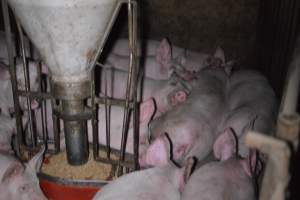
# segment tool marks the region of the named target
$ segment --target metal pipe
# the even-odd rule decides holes
[[[15,16],[18,31],[20,40],[21,47],[21,51],[22,57],[23,67],[25,82],[25,91],[30,93],[30,88],[29,75],[29,71],[26,59],[25,49],[24,44],[24,38],[22,28],[16,17]],[[29,119],[29,127],[31,140],[31,144],[34,149],[37,145],[37,138],[35,132],[34,134],[32,119],[32,115],[31,102],[32,100],[30,96],[29,95],[26,99],[28,115]]]
[[[95,66],[92,68],[91,81],[91,97],[92,115],[92,126],[93,144],[93,154],[94,160],[97,160],[99,156],[98,151],[99,153],[98,136],[98,126],[97,115],[98,117],[97,109],[97,105],[95,101]]]
[[[19,104],[19,99],[17,93],[18,88],[17,87],[17,82],[14,59],[13,51],[12,46],[12,39],[10,23],[8,7],[7,0],[2,0],[2,8],[4,21],[5,29],[6,40],[8,53],[9,63],[10,67],[9,68],[13,93],[13,99],[16,118],[17,133],[16,148],[15,150],[18,157],[21,157],[20,147],[23,143],[22,126],[21,112]]]
[[[60,151],[60,125],[60,120],[55,114],[54,112],[53,112],[55,108],[56,110],[56,99],[51,95],[52,98],[51,99],[52,118],[53,127],[54,141],[54,153],[59,153]],[[52,81],[50,81],[50,91],[53,91],[53,88]]]
[[[64,120],[64,126],[66,142],[67,159],[69,164],[74,165],[81,165],[87,162],[89,153],[88,148],[88,143],[86,131],[86,125],[85,121],[72,121]],[[64,113],[70,115],[74,115],[82,113],[84,110],[84,104],[82,100],[62,100],[62,108]]]
[[[133,57],[133,62],[136,62],[132,65],[134,66],[133,89],[133,94],[132,92],[133,98],[133,105],[134,103],[133,112],[133,139],[133,145],[134,161],[134,165],[136,170],[139,169],[139,165],[138,161],[139,155],[139,116],[137,100],[138,71],[139,71],[137,59],[137,25],[138,21],[137,16],[138,9],[137,4],[136,2],[132,2],[133,4],[132,18],[133,18],[132,24],[133,32],[133,39],[132,37],[133,45],[132,49]]]
[[[135,47],[136,42],[134,42],[134,38],[136,38],[136,34],[134,33],[133,24],[133,16],[132,1],[128,0],[128,22],[129,30],[128,28],[129,36],[129,44],[130,56],[129,69],[127,81],[126,92],[126,101],[124,111],[123,125],[122,129],[121,148],[121,152],[120,156],[119,161],[124,161],[126,148],[126,144],[128,133],[129,120],[130,112],[129,102],[133,100],[133,96],[134,92],[136,94],[133,90],[133,84],[135,75],[136,55],[137,55],[136,50],[136,45]],[[119,163],[118,168],[118,176],[122,175],[123,169]]]
[[[113,26],[116,19],[118,15],[120,9],[123,3],[127,3],[127,0],[118,0],[116,8],[109,22],[101,40],[99,47],[94,58],[91,63],[91,66],[94,67],[97,62],[97,61],[103,50],[103,47]]]
[[[111,148],[110,147],[110,118],[111,120],[110,113],[110,106],[108,106],[107,97],[108,99],[107,94],[107,71],[108,70],[104,69],[105,77],[105,92],[104,90],[105,96],[105,115],[106,131],[106,144],[107,150],[106,148],[107,158],[110,159]]]

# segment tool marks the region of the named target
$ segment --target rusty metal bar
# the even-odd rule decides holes
[[[23,65],[24,74],[25,82],[25,91],[29,93],[31,93],[30,92],[29,71],[26,59],[25,49],[24,44],[24,38],[22,29],[21,25],[18,21],[16,17],[15,16],[18,31],[20,40],[21,49],[21,53]],[[31,144],[34,149],[37,145],[37,140],[36,133],[34,133],[33,126],[32,115],[31,102],[32,100],[30,96],[29,95],[26,99],[28,115],[29,119],[29,128],[31,140]]]
[[[105,104],[105,101],[107,101],[107,104],[110,105],[119,106],[124,107],[126,103],[126,100],[122,99],[120,99],[108,97],[105,100],[105,97],[95,97],[95,103],[98,104]],[[129,102],[130,109],[131,108],[133,108],[133,106],[132,102]]]
[[[32,91],[28,92],[20,90],[18,90],[17,93],[19,96],[23,96],[28,97],[40,99],[52,99],[53,97],[51,93],[38,92]]]
[[[95,101],[95,72],[95,66],[94,66],[91,71],[91,98],[92,116],[92,120],[91,122],[93,139],[92,144],[93,142],[93,157],[96,161],[99,156],[98,133],[98,118],[97,105]]]
[[[111,105],[112,102],[117,102],[115,103],[119,104],[119,101],[112,100],[107,98],[108,97],[102,98],[97,98],[95,95],[95,86],[94,73],[92,75],[92,82],[91,87],[92,87],[91,91],[92,109],[93,115],[92,119],[93,139],[93,156],[95,161],[101,161],[101,159],[99,156],[98,132],[97,119],[97,114],[98,116],[97,109],[97,104],[103,104],[108,103]],[[96,64],[101,66],[103,64],[97,63],[97,61],[103,50],[103,45],[106,41],[114,23],[119,13],[119,11],[123,3],[126,3],[126,0],[119,0],[117,4],[116,8],[109,22],[105,32],[102,38],[98,49],[96,53],[96,55],[93,61],[91,62],[92,72],[94,72],[95,68]]]
[[[133,30],[132,39],[133,42],[132,47],[133,59],[134,65],[133,63],[134,68],[133,85],[132,89],[133,89],[132,95],[133,95],[132,99],[133,99],[133,143],[134,165],[135,170],[139,169],[139,162],[138,164],[139,153],[139,112],[137,101],[137,91],[139,66],[137,60],[137,25],[138,21],[137,17],[138,7],[136,2],[132,2],[133,6],[132,17],[132,26]]]
[[[105,81],[104,79],[105,83],[104,82],[105,86],[105,92],[104,90],[105,96],[105,114],[106,130],[106,145],[107,149],[106,154],[107,152],[107,158],[110,159],[111,148],[110,147],[110,119],[111,121],[110,112],[110,106],[108,106],[107,99],[108,98],[107,93],[107,71],[108,70],[104,69],[103,70],[105,74]]]
[[[119,11],[123,3],[127,3],[127,1],[125,0],[119,0],[115,10],[112,16],[110,21],[109,22],[105,32],[103,35],[103,37],[101,39],[99,47],[96,53],[96,55],[94,59],[91,63],[91,67],[94,67],[96,65],[97,61],[99,58],[103,50],[103,47],[105,43],[108,38],[108,36],[110,32],[119,13]]]
[[[137,93],[133,90],[133,85],[135,81],[136,80],[133,80],[136,75],[136,62],[137,56],[136,58],[137,53],[136,44],[135,38],[136,40],[136,30],[134,30],[133,21],[134,21],[133,17],[133,1],[129,0],[128,1],[127,5],[128,11],[128,24],[129,42],[130,58],[128,76],[127,80],[126,93],[126,101],[124,111],[123,125],[122,129],[121,150],[121,154],[119,160],[120,162],[124,160],[126,148],[126,144],[128,133],[128,129],[130,117],[130,112],[131,110],[129,106],[129,101],[133,100],[133,95]],[[119,164],[117,170],[118,170],[117,174],[118,176],[122,175],[123,171],[123,169]]]
[[[8,53],[9,63],[10,67],[9,68],[13,93],[14,108],[15,110],[16,119],[17,133],[16,148],[15,150],[18,157],[21,157],[20,147],[23,142],[22,127],[21,110],[19,104],[19,100],[18,96],[16,92],[18,88],[17,87],[16,69],[15,67],[13,51],[12,46],[12,39],[10,23],[8,6],[7,1],[8,0],[2,0],[2,7],[5,30],[6,40]]]

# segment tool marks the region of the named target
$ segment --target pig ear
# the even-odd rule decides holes
[[[41,150],[27,163],[27,167],[28,167],[35,172],[38,172],[40,169],[43,159],[43,155],[45,151],[45,146],[43,145]]]
[[[237,145],[236,137],[233,130],[234,129],[228,128],[220,135],[219,135],[214,144],[213,147],[214,154],[216,158],[222,161],[224,161],[228,159],[234,155],[236,153]]]
[[[248,157],[240,161],[243,168],[246,174],[250,177],[252,177],[261,170],[262,166],[257,161],[257,152],[253,150],[252,149],[249,153]]]
[[[188,158],[185,164],[184,169],[184,183],[188,183],[187,182],[191,175],[194,170],[196,163],[196,158],[194,157],[188,157]]]
[[[169,68],[170,66],[171,61],[172,57],[172,53],[171,46],[167,39],[165,38],[164,38],[159,45],[156,51],[156,61],[164,68]]]
[[[155,111],[155,102],[153,98],[151,98],[145,101],[140,104],[140,123],[145,122],[149,122],[151,119]]]
[[[194,170],[196,163],[196,158],[194,157],[188,157],[188,158],[184,166],[180,169],[179,176],[180,177],[179,184],[179,188],[180,192],[183,192],[184,188],[184,187],[188,181],[191,175]]]
[[[1,180],[1,184],[2,183],[9,181],[12,178],[22,174],[24,170],[24,168],[22,164],[17,161],[16,161],[10,165],[6,170],[4,173],[4,174]]]
[[[213,57],[217,59],[220,59],[222,62],[222,64],[225,64],[226,60],[225,62],[225,55],[224,51],[221,47],[217,47],[216,49]]]
[[[8,66],[1,62],[0,63],[0,80],[5,81],[3,80],[8,80],[10,79],[10,75]]]
[[[188,94],[183,90],[180,90],[176,91],[170,94],[169,99],[170,104],[173,106],[174,106],[178,105],[186,101],[187,99]]]
[[[154,140],[154,141],[149,147],[145,153],[146,154],[141,155],[139,159],[139,164],[142,166],[140,167],[151,166],[163,166],[167,165],[170,159],[170,144],[167,143],[169,143],[164,136],[162,136],[158,138]]]

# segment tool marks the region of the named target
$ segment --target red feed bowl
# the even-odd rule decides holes
[[[74,180],[64,179],[57,177],[53,177],[43,173],[39,173],[38,175],[40,180],[40,184],[41,188],[48,199],[53,200],[88,200],[92,199],[96,192],[98,192],[101,188],[103,186],[109,182],[107,181],[94,181],[78,180]]]

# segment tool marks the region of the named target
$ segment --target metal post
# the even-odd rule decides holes
[[[24,74],[25,82],[25,91],[30,93],[30,88],[29,75],[29,71],[26,59],[25,49],[24,44],[24,38],[22,28],[16,17],[15,17],[20,40],[21,48],[22,59],[23,65]],[[37,145],[37,138],[35,132],[34,134],[32,119],[32,113],[31,104],[32,98],[29,96],[26,97],[27,108],[29,120],[29,127],[31,140],[31,144],[34,149]]]
[[[7,0],[2,0],[2,8],[5,27],[6,40],[7,44],[9,63],[10,67],[9,68],[10,72],[13,95],[14,106],[16,118],[17,133],[16,148],[15,150],[18,157],[21,157],[20,147],[23,143],[22,126],[21,112],[19,104],[19,100],[17,92],[18,92],[17,84],[16,71],[15,67],[13,51],[12,46],[12,39],[10,23],[8,7]]]

